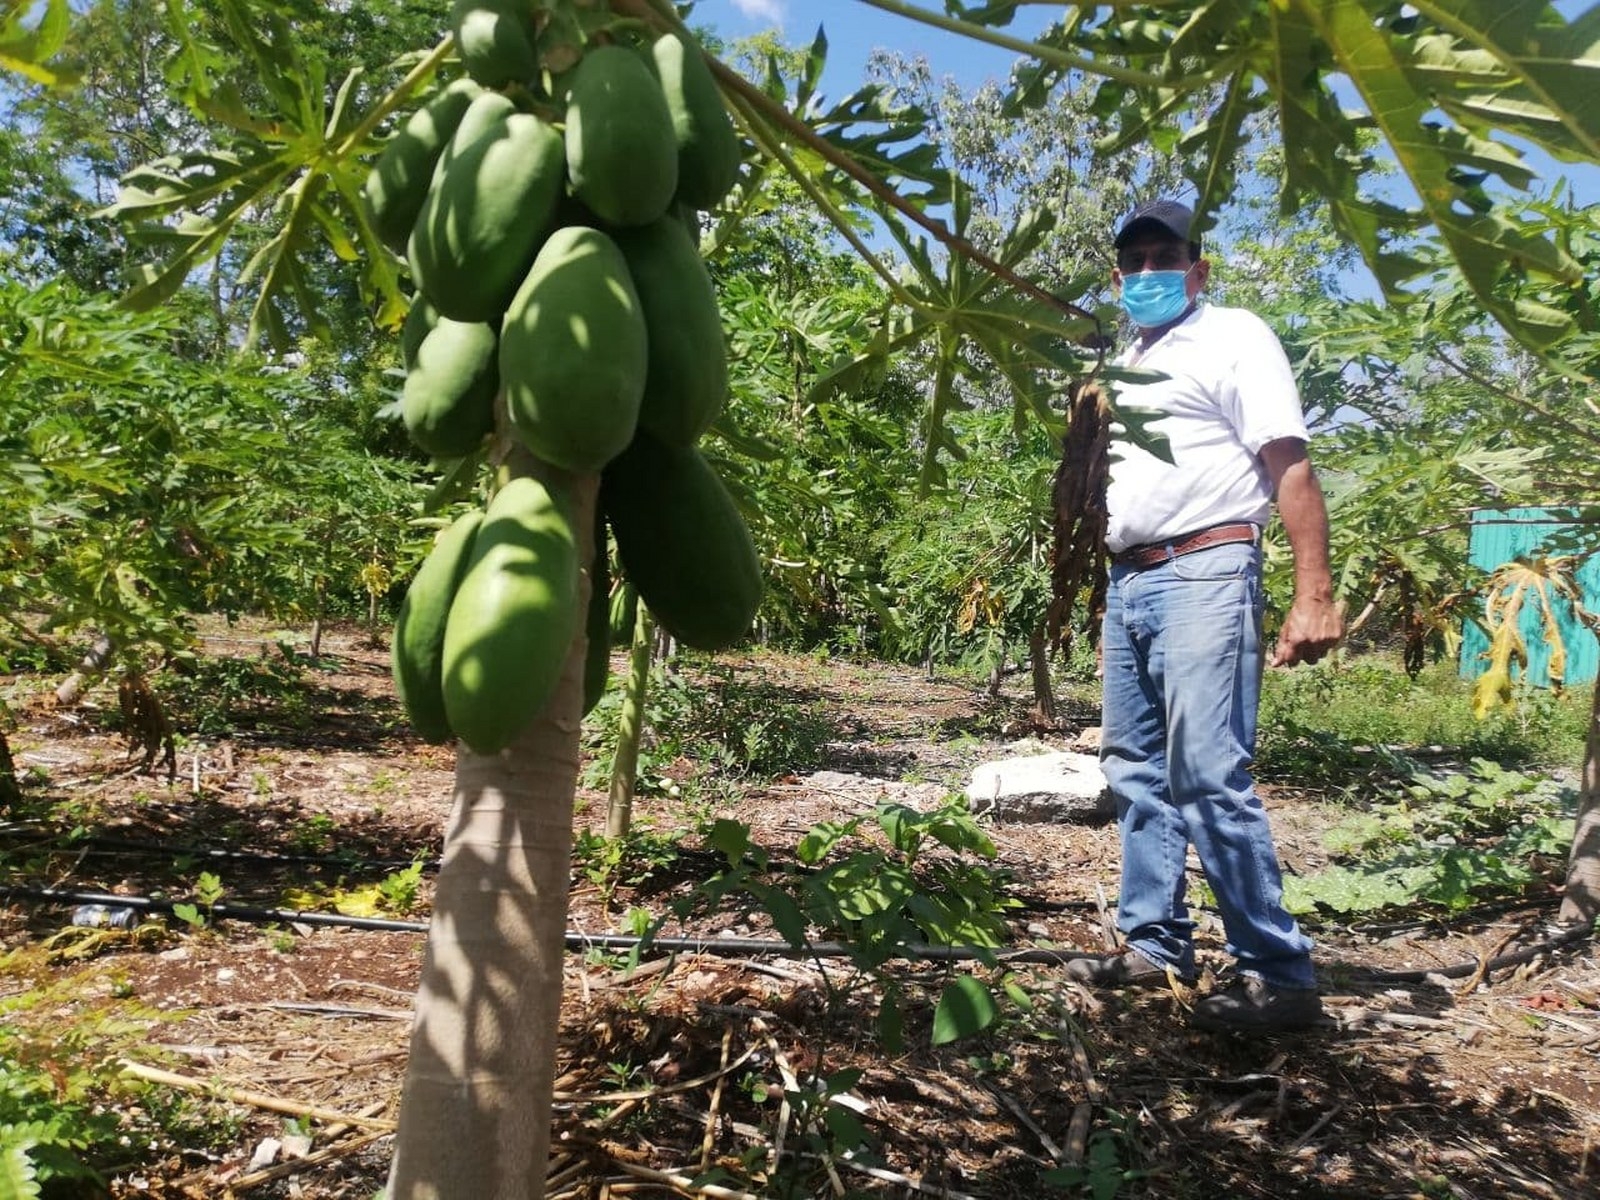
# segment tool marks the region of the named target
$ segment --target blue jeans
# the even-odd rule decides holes
[[[1185,856],[1192,841],[1221,911],[1229,950],[1242,972],[1283,987],[1313,987],[1310,942],[1282,906],[1282,879],[1268,821],[1251,779],[1262,665],[1260,556],[1258,546],[1240,542],[1203,550],[1142,569],[1112,564],[1103,629],[1104,679],[1101,763],[1116,801],[1124,860],[1117,922],[1129,946],[1154,962],[1191,976],[1195,969],[1191,921],[1185,902]]]

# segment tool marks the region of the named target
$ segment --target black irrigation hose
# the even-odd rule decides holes
[[[658,937],[650,939],[648,948],[668,953],[696,953],[738,958],[775,957],[800,958],[838,958],[854,956],[856,949],[839,942],[814,942],[797,948],[779,939]],[[342,914],[218,904],[208,910],[210,917],[257,923],[290,923],[395,932],[427,933],[428,922],[356,917]],[[152,913],[171,913],[176,901],[140,896],[12,886],[0,888],[0,900],[19,900],[64,905],[100,905]],[[908,947],[902,959],[950,962],[995,959],[1007,962],[1054,964],[1085,956],[1082,952],[1039,949],[1012,951],[989,951],[972,947],[927,946]],[[643,939],[633,935],[593,934],[569,930],[564,939],[569,951],[606,950],[631,950],[644,944]]]
[[[366,860],[323,855],[308,855],[280,852],[252,851],[165,844],[118,838],[108,835],[85,835],[73,839],[60,849],[64,854],[79,846],[100,846],[108,854],[123,853],[158,854],[175,858],[183,856],[252,862],[322,865],[355,872],[364,868],[392,870],[409,868],[415,860]],[[1098,905],[1092,901],[1055,901],[1023,893],[1014,897],[1024,912],[1054,912],[1097,909]],[[28,824],[0,825],[0,838],[25,838],[31,836]],[[723,856],[715,851],[678,848],[677,855],[689,858],[699,857],[720,862]],[[438,857],[421,861],[425,871],[436,872],[442,862]],[[812,869],[801,867],[800,871],[805,874]]]
[[[370,869],[390,871],[408,869],[416,860],[370,860],[331,856],[174,845],[119,838],[108,835],[83,835],[60,848],[64,853],[81,846],[102,846],[105,853],[152,854],[253,862],[316,865],[351,871]],[[1550,907],[1560,903],[1559,897],[1489,901],[1445,918],[1431,916],[1396,922],[1346,923],[1303,916],[1298,919],[1302,927],[1311,930],[1334,930],[1354,935],[1381,936],[1443,924],[1462,922],[1521,908]],[[1055,901],[1029,894],[1013,895],[1022,911],[1044,913],[1097,910],[1098,902],[1086,900]],[[0,824],[0,838],[22,839],[33,836],[27,823]],[[714,852],[681,848],[676,852],[685,857],[700,856],[721,861],[721,855]],[[421,860],[424,871],[434,874],[442,864],[438,857]]]
[[[372,930],[426,933],[428,923],[351,916],[342,914],[244,906],[218,903],[206,910],[212,917],[262,923],[293,923]],[[33,901],[67,905],[95,905],[153,913],[171,914],[175,904],[191,902],[182,900],[174,901],[152,897],[47,888],[9,886],[0,888],[0,899]]]
[[[683,938],[659,937],[651,939],[648,948],[668,953],[696,953],[727,957],[844,958],[853,956],[855,949],[841,942],[812,942],[798,948],[783,940],[747,938]],[[1527,963],[1541,954],[1594,936],[1594,926],[1584,923],[1561,930],[1543,942],[1484,961],[1478,960],[1430,970],[1400,971],[1357,971],[1357,977],[1372,982],[1424,982],[1433,977],[1460,978]],[[282,909],[218,904],[208,910],[213,918],[262,923],[291,923],[381,931],[427,933],[429,923]],[[1076,958],[1093,957],[1091,952],[1039,949],[1010,951],[928,945],[910,947],[888,961],[916,960],[949,962],[998,960],[1007,963],[1058,965]],[[26,900],[46,903],[131,908],[139,911],[171,913],[175,902],[151,897],[11,886],[0,888],[0,900]],[[568,951],[631,950],[644,945],[644,939],[632,935],[592,934],[569,930],[564,937]]]
[[[106,854],[157,854],[174,858],[189,857],[272,863],[321,865],[349,870],[368,868],[388,870],[409,868],[415,860],[366,860],[335,856],[176,845],[119,838],[109,835],[92,834],[74,837],[59,847],[60,852],[69,853],[81,846],[103,847]],[[30,832],[30,826],[18,823],[0,826],[0,838],[22,839],[37,836],[41,842],[51,841],[54,831]],[[438,870],[440,859],[423,860],[424,870]]]

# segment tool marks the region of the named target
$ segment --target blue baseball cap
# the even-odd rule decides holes
[[[1188,206],[1171,199],[1158,199],[1139,205],[1124,221],[1115,237],[1114,248],[1120,249],[1136,234],[1152,227],[1168,233],[1182,241],[1198,243],[1199,238],[1191,235],[1190,230],[1195,215]]]

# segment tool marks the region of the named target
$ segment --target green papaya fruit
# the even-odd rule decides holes
[[[715,650],[733,644],[749,630],[762,596],[762,570],[749,530],[724,484],[696,447],[673,448],[642,429],[628,449],[609,464],[602,475],[602,507],[616,540],[624,572],[657,622],[679,641],[698,649]]]
[[[529,0],[454,0],[452,22],[457,51],[469,76],[485,87],[498,88],[514,82],[530,83],[539,77],[539,67],[534,48],[536,37]]]
[[[492,498],[473,544],[471,558],[450,607],[443,643],[443,701],[451,729],[475,752],[492,755],[507,747],[529,724],[552,696],[577,629],[578,568],[575,533],[566,506],[541,482],[525,477],[511,480]]]
[[[401,703],[415,732],[427,742],[440,743],[452,737],[443,697],[443,647],[447,616],[470,557],[475,537],[484,515],[476,509],[459,517],[439,536],[408,589],[399,611],[391,652],[393,677]]]
[[[400,340],[402,362],[407,373],[413,368],[417,352],[425,338],[439,320],[438,310],[423,296],[418,294],[413,296],[401,329]]]
[[[678,186],[678,148],[666,100],[651,70],[639,55],[619,45],[608,45],[589,50],[573,71],[566,112],[565,143],[567,170],[575,195],[605,222],[617,225],[644,225],[664,215]]]
[[[470,78],[452,82],[409,117],[386,144],[362,186],[360,196],[369,221],[382,243],[404,256],[410,232],[425,201],[438,161],[472,102],[482,94],[482,88]]]
[[[500,341],[500,370],[511,427],[536,457],[574,471],[597,471],[629,443],[636,427],[646,373],[647,353],[645,325],[624,258],[610,237],[593,228],[570,226],[555,231],[544,244],[506,313]]]
[[[726,403],[728,384],[727,354],[715,289],[688,229],[675,219],[666,217],[647,226],[616,231],[616,237],[638,296],[647,334],[648,364],[638,423],[671,445],[682,447],[694,444],[716,419]]]
[[[699,209],[710,209],[720,202],[736,181],[741,163],[741,146],[720,93],[700,47],[673,31],[659,36],[650,47],[656,73],[671,119],[677,148],[679,201]]]
[[[408,257],[415,282],[444,316],[460,321],[497,321],[505,310],[549,230],[564,181],[562,139],[548,124],[532,114],[514,112],[469,127],[465,118],[441,165],[409,240]]]
[[[583,713],[587,715],[602,698],[609,673],[610,641],[609,570],[609,553],[604,519],[597,507],[595,538],[596,549],[590,568],[590,594],[586,617],[586,653],[584,679]]]
[[[458,322],[442,316],[423,340],[404,383],[401,408],[403,421],[416,446],[436,458],[455,458],[471,453],[494,428],[494,398],[499,387],[498,340],[492,325],[480,322]]]

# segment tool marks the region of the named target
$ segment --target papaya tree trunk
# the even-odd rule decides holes
[[[1564,924],[1593,924],[1600,915],[1600,680],[1597,680],[1592,705],[1574,836],[1562,904],[1557,919]]]
[[[83,693],[104,670],[110,661],[116,645],[108,634],[100,633],[96,637],[90,649],[80,662],[76,671],[57,688],[54,701],[61,707],[69,707],[77,703]]]
[[[16,776],[13,756],[4,730],[0,728],[0,817],[20,810],[22,797]]]
[[[502,753],[487,757],[460,747],[454,796],[423,965],[388,1191],[389,1200],[527,1200],[544,1195],[559,1022],[586,639],[581,621],[556,691],[533,725]],[[573,477],[574,518],[580,563],[592,561],[592,531],[598,476]],[[584,612],[590,581],[584,567],[578,607]]]
[[[988,694],[990,701],[998,698],[1004,682],[1006,661],[1008,646],[1006,640],[1001,639],[998,648],[998,652],[991,670],[988,686]]]
[[[610,777],[606,835],[614,838],[625,837],[631,827],[631,816],[636,787],[638,757],[643,729],[653,642],[653,624],[644,603],[637,604],[629,662],[629,673],[618,728],[617,744]]]
[[[1029,634],[1029,653],[1036,711],[1041,722],[1053,725],[1058,719],[1049,662],[1049,649],[1045,626],[1042,622]]]

